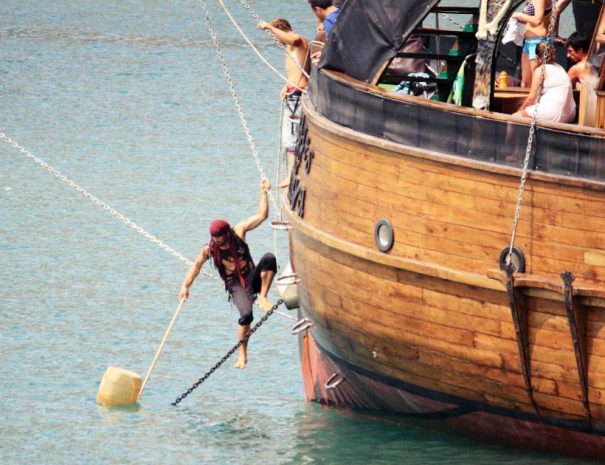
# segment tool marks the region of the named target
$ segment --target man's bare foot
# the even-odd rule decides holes
[[[246,366],[247,362],[247,358],[244,356],[240,355],[234,366],[235,368],[240,369],[244,369]]]
[[[270,310],[272,310],[271,309],[273,305],[264,297],[259,297],[257,302],[260,307],[266,312]]]
[[[278,188],[285,188],[289,186],[290,185],[290,181],[289,178],[286,178],[279,183],[277,185]]]

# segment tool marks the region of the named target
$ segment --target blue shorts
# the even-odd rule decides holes
[[[523,48],[523,53],[527,53],[529,57],[529,60],[536,60],[536,50],[537,46],[541,43],[550,43],[550,40],[546,38],[534,37],[536,38],[532,38],[524,39]]]

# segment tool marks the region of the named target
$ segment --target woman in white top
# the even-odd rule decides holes
[[[537,120],[541,122],[557,122],[568,123],[574,121],[576,114],[576,109],[571,82],[566,71],[555,62],[555,51],[553,47],[545,43],[540,43],[536,50],[538,67],[533,73],[531,89],[528,96],[520,108],[514,115],[523,117],[532,118],[537,104]],[[539,103],[537,103],[539,87],[542,72],[544,72],[544,80]],[[542,65],[545,55],[549,56],[543,71]]]

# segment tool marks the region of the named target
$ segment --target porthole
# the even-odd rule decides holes
[[[511,256],[511,263],[513,267],[513,271],[519,273],[523,273],[525,270],[525,262],[523,254],[518,248],[514,247],[513,246]],[[505,247],[501,252],[499,257],[499,261],[500,269],[506,270],[507,262],[507,258],[509,254],[510,247]]]
[[[376,245],[380,251],[385,252],[389,251],[392,247],[394,242],[394,234],[392,225],[389,220],[385,219],[380,219],[376,224],[374,233],[374,237]]]

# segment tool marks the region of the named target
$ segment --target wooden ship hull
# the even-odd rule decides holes
[[[307,400],[340,407],[378,410],[397,414],[404,421],[500,443],[577,456],[605,459],[605,161],[605,134],[603,129],[554,124],[539,127],[533,168],[528,172],[514,245],[523,253],[524,265],[515,269],[501,266],[502,256],[510,244],[522,172],[519,162],[505,162],[516,144],[503,144],[505,135],[515,131],[527,138],[529,122],[512,121],[497,113],[393,94],[373,84],[321,66],[314,70],[308,95],[303,98],[303,114],[285,213],[291,228],[289,233],[291,265],[299,279],[298,295],[302,328],[300,335],[301,363]],[[559,157],[570,143],[576,150]]]

